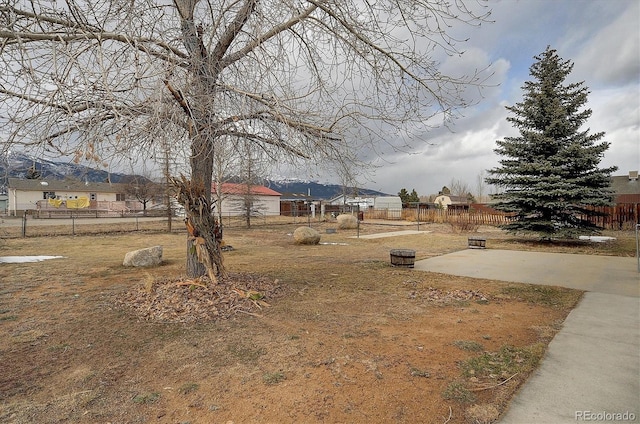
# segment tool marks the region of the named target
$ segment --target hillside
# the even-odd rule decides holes
[[[26,178],[35,171],[41,178],[46,179],[60,180],[68,178],[91,182],[102,182],[109,181],[113,183],[127,183],[134,177],[123,173],[110,173],[104,170],[100,170],[77,164],[70,162],[59,162],[42,159],[36,159],[20,153],[12,153],[6,157],[4,161],[0,161],[0,192],[2,187],[6,188],[7,178]]]

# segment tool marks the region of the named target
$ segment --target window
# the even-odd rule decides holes
[[[90,193],[90,200],[93,201],[97,200],[97,194],[95,193]]]
[[[117,193],[116,196],[116,201],[125,201],[125,194],[121,193]]]
[[[46,200],[51,199],[55,199],[56,197],[56,196],[55,192],[49,192],[45,191],[44,193],[43,191],[43,199]]]

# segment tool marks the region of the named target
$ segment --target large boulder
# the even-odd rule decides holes
[[[358,221],[356,217],[354,215],[346,214],[342,214],[337,216],[338,228],[341,229],[356,229],[358,225]]]
[[[312,228],[308,227],[299,227],[294,231],[293,235],[295,243],[297,244],[314,245],[319,243],[321,238],[320,233],[316,230]]]
[[[162,246],[156,246],[148,248],[142,249],[126,253],[123,264],[125,266],[139,267],[143,267],[156,266],[162,264],[162,255],[163,251]]]

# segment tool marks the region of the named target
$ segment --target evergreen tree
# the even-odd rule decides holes
[[[408,195],[407,199],[408,203],[416,203],[420,201],[419,197],[415,189],[412,189],[412,192]]]
[[[599,169],[598,165],[609,146],[609,142],[601,142],[604,132],[589,134],[589,129],[580,129],[593,112],[589,109],[581,110],[587,102],[588,89],[583,83],[565,83],[566,79],[572,70],[574,64],[557,56],[556,50],[547,47],[546,51],[534,58],[538,61],[530,67],[530,74],[535,80],[525,82],[523,100],[507,109],[514,115],[506,119],[519,131],[519,136],[498,140],[495,152],[503,157],[498,168],[490,170],[486,182],[504,188],[503,192],[494,195],[496,209],[514,214],[515,220],[502,227],[512,233],[535,233],[546,239],[557,237],[574,237],[579,234],[596,233],[601,229],[590,221],[589,217],[601,214],[592,207],[609,205],[614,195],[610,187],[610,176],[618,167]]]
[[[406,188],[402,188],[398,194],[398,195],[400,198],[402,203],[404,204],[408,203],[409,194]]]
[[[410,193],[404,188],[402,188],[398,194],[403,204],[414,203],[419,202],[420,200],[418,195],[415,189],[412,189],[412,192]]]

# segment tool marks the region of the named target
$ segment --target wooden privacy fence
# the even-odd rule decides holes
[[[640,224],[640,203],[619,203],[614,206],[608,207],[592,207],[592,209],[602,214],[602,216],[593,216],[586,218],[591,222],[606,229],[617,230],[625,229],[626,230],[635,228],[636,224]]]
[[[424,210],[420,210],[419,218],[421,222],[444,223],[470,223],[478,225],[500,225],[509,222],[510,217],[503,213],[497,212],[494,213],[482,211],[475,211],[455,209],[428,209]],[[409,215],[410,218],[412,211],[415,220],[416,210],[410,210]]]
[[[468,223],[478,225],[500,225],[508,223],[512,218],[507,214],[497,211],[485,206],[475,205],[470,209],[429,209],[425,208],[383,209],[379,210],[373,209],[367,210],[364,215],[365,219],[380,219],[397,220],[418,221],[428,223]],[[609,207],[594,207],[593,209],[600,212],[603,216],[582,217],[605,229],[616,230],[634,229],[636,224],[640,224],[640,203],[624,203]]]

